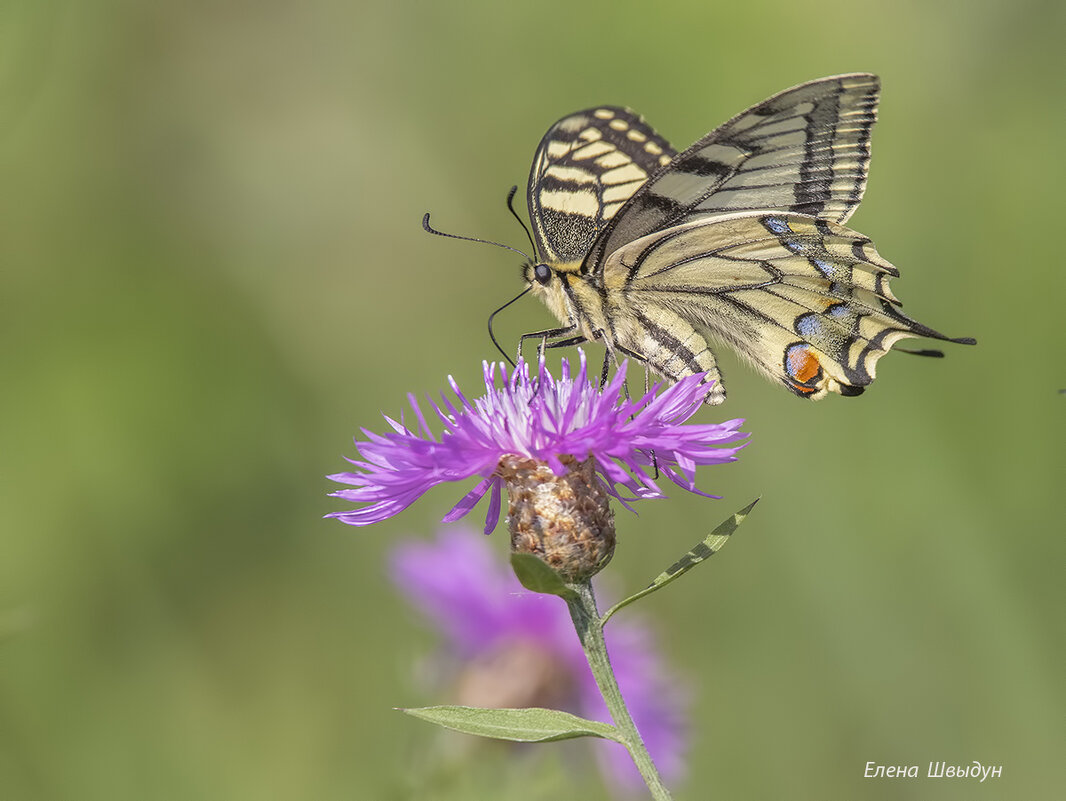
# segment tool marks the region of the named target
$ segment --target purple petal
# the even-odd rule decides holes
[[[492,477],[484,479],[474,488],[461,499],[442,519],[443,522],[453,522],[463,517],[467,514],[476,506],[492,483],[494,483]]]
[[[498,522],[501,506],[501,492],[503,481],[496,477],[492,482],[492,492],[487,512],[483,533],[487,535],[491,534]]]
[[[718,424],[684,425],[703,404],[708,389],[705,375],[687,376],[664,390],[657,386],[637,400],[620,399],[628,365],[625,361],[602,392],[589,380],[586,356],[579,349],[579,366],[573,378],[570,363],[565,361],[558,381],[550,374],[542,358],[538,364],[536,378],[531,380],[527,364],[521,361],[511,372],[501,363],[483,363],[484,395],[471,402],[464,396],[453,378],[447,379],[458,405],[442,396],[441,405],[428,401],[444,430],[436,439],[416,399],[409,395],[411,408],[418,422],[417,433],[386,416],[391,433],[380,435],[363,430],[363,439],[355,441],[361,458],[351,461],[354,471],[332,475],[330,479],[360,488],[356,494],[339,495],[354,502],[373,504],[364,511],[335,514],[340,520],[357,526],[375,522],[401,511],[433,485],[480,476],[481,482],[445,516],[452,521],[469,511],[483,495],[502,455],[512,454],[541,461],[559,475],[567,471],[562,456],[593,460],[606,486],[624,486],[636,498],[664,497],[664,493],[641,469],[654,461],[667,480],[693,493],[714,497],[695,488],[696,467],[734,461],[747,434],[739,431],[742,419]],[[498,515],[498,502],[490,502],[489,516]]]

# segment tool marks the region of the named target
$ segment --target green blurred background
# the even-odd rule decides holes
[[[490,351],[483,320],[521,288],[513,254],[425,236],[418,223],[427,209],[442,229],[526,245],[502,204],[507,186],[524,183],[538,138],[557,117],[598,102],[632,105],[680,148],[750,104],[801,81],[844,71],[877,71],[885,84],[867,198],[853,221],[903,273],[893,286],[913,316],[954,336],[976,335],[979,348],[952,347],[945,361],[887,356],[866,396],[805,404],[723,355],[731,398],[698,420],[746,416],[753,443],[737,464],[704,472],[700,484],[726,500],[678,497],[620,515],[620,548],[609,572],[617,589],[638,587],[729,513],[759,494],[764,499],[721,560],[645,603],[672,661],[697,686],[691,776],[677,798],[1064,798],[1064,395],[1063,148],[1066,132],[1062,2],[599,3],[231,2],[3,2],[0,13],[0,799],[429,799],[416,777],[438,734],[390,708],[441,701],[420,687],[414,667],[436,640],[394,594],[381,567],[388,548],[402,536],[427,536],[466,486],[437,489],[396,520],[360,531],[320,517],[345,506],[325,496],[359,426],[381,427],[380,411],[399,414],[406,391],[436,393],[449,372],[471,390]],[[505,753],[479,751],[446,798],[577,798],[552,778],[509,786]],[[920,764],[1003,765],[1000,780],[863,779],[865,763]],[[550,320],[532,299],[499,320],[505,342]],[[605,798],[592,773],[580,780],[582,798]],[[563,751],[544,746],[548,774]]]

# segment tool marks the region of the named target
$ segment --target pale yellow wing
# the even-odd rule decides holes
[[[902,337],[926,337],[970,344],[974,340],[950,338],[904,315],[887,282],[899,272],[879,255],[868,238],[836,223],[796,213],[763,212],[728,215],[693,222],[648,235],[613,252],[603,268],[601,287],[616,324],[612,330],[618,345],[639,355],[652,368],[673,381],[704,368],[707,343],[701,332],[731,347],[768,375],[801,396],[816,400],[829,392],[855,396],[874,380],[877,361]]]

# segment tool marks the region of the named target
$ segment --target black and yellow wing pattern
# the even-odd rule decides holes
[[[887,284],[899,272],[877,253],[869,239],[842,225],[856,209],[865,190],[879,89],[877,76],[853,73],[805,83],[758,103],[677,154],[635,113],[614,106],[591,109],[560,119],[540,142],[530,177],[528,201],[537,247],[536,262],[526,265],[525,278],[565,326],[552,332],[602,341],[610,350],[635,358],[670,381],[702,371],[710,375],[707,403],[722,403],[725,393],[709,339],[732,347],[759,369],[800,396],[818,400],[829,392],[855,396],[874,380],[876,362],[899,339],[918,336],[970,344],[973,339],[951,339],[905,316]]]
[[[545,259],[558,263],[583,260],[607,223],[648,179],[671,161],[676,151],[638,116],[629,110],[617,107],[599,107],[568,116],[552,126],[541,141],[530,173],[528,203],[539,254]]]

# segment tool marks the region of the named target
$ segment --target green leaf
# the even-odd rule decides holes
[[[563,580],[555,570],[535,555],[524,553],[512,553],[510,558],[514,573],[525,588],[537,593],[551,594],[566,598],[574,597],[575,593]]]
[[[611,607],[601,618],[601,626],[616,612],[628,605],[662,588],[710,557],[724,546],[736,529],[744,520],[759,500],[757,497],[753,502],[724,521],[711,533],[676,562],[660,574],[645,588]]]
[[[549,742],[585,736],[592,736],[622,742],[620,735],[614,727],[605,723],[587,720],[563,711],[540,708],[512,709],[495,709],[461,706],[435,706],[422,708],[399,710],[415,717],[464,733],[519,742]]]

